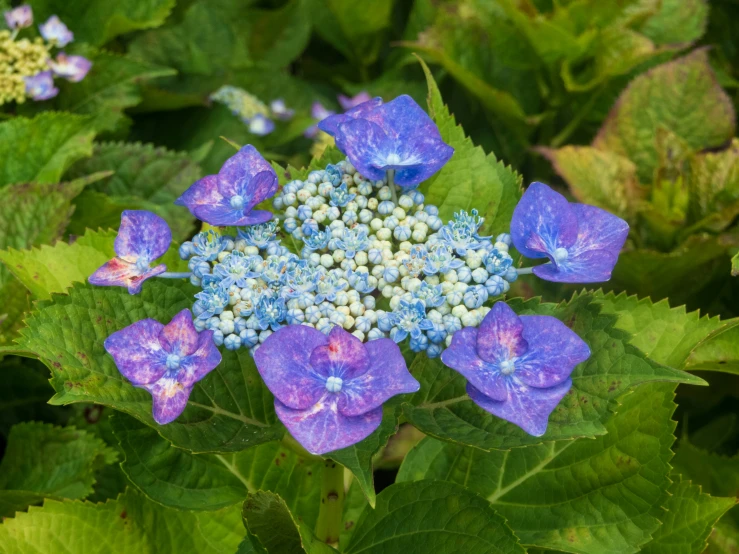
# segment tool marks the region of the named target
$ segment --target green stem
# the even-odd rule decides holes
[[[394,174],[396,170],[392,169],[387,171],[387,178],[388,186],[390,189],[392,197],[392,200],[396,207],[398,206],[398,201],[396,189],[396,186],[394,182]]]
[[[601,87],[591,95],[589,99],[570,121],[563,130],[552,139],[549,143],[552,148],[557,148],[567,141],[572,134],[577,130],[585,118],[593,108],[604,90],[604,87]]]
[[[325,460],[321,478],[321,495],[319,511],[315,534],[318,539],[330,545],[338,545],[342,522],[344,500],[345,496],[344,481],[344,467],[333,460]]]

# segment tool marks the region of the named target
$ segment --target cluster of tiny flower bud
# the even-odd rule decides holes
[[[294,110],[289,109],[282,99],[273,100],[268,106],[256,97],[241,88],[225,84],[211,95],[210,99],[226,106],[236,116],[242,120],[252,134],[263,136],[271,133],[275,129],[274,119],[285,120],[291,119],[294,114]]]
[[[26,86],[26,78],[31,77],[47,69],[47,61],[50,57],[49,47],[41,37],[31,40],[24,38],[16,40],[9,30],[1,30],[0,35],[0,105],[10,102],[24,103],[27,97]]]

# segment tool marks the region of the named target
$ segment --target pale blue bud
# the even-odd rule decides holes
[[[283,228],[284,228],[286,232],[290,233],[295,230],[298,226],[296,219],[289,217],[291,218],[286,218],[283,222]]]
[[[304,220],[312,218],[312,209],[306,205],[300,205],[297,210],[297,219]]]
[[[490,297],[498,296],[507,292],[510,288],[509,283],[501,277],[496,275],[492,276],[486,281],[485,286],[487,290]]]
[[[383,279],[388,283],[394,283],[399,277],[399,272],[398,268],[394,267],[386,267],[383,272]]]
[[[189,258],[194,254],[193,247],[193,243],[190,241],[184,241],[180,246],[178,251],[180,258],[184,260]]]
[[[367,340],[370,341],[376,340],[381,338],[385,338],[385,334],[379,329],[375,327],[375,328],[370,329],[370,330],[367,334]]]
[[[468,266],[463,266],[457,269],[457,276],[459,281],[463,283],[469,283],[472,279],[472,272]]]
[[[488,298],[488,293],[486,287],[479,285],[467,287],[468,288],[464,295],[464,300],[465,306],[469,309],[475,309],[481,307]]]
[[[512,266],[512,267],[509,268],[503,276],[504,279],[510,283],[512,283],[516,281],[518,277],[518,272],[516,268]]]
[[[377,210],[379,214],[383,215],[387,215],[392,213],[395,208],[395,204],[391,201],[387,200],[379,203]]]
[[[239,335],[233,334],[228,334],[224,340],[224,346],[229,350],[236,350],[241,347],[241,339]]]
[[[442,320],[447,333],[451,335],[462,328],[461,319],[451,314],[446,314],[448,315],[444,315]]]
[[[430,358],[435,358],[439,356],[442,352],[444,348],[442,344],[430,344],[426,350],[426,355]]]
[[[222,332],[219,330],[215,330],[213,333],[213,341],[216,346],[220,346],[223,345],[224,340],[224,336]]]
[[[372,264],[376,265],[382,263],[383,260],[382,255],[382,251],[379,249],[373,248],[368,251],[368,261]]]
[[[244,329],[239,335],[243,346],[247,348],[252,348],[257,344],[258,340],[258,335],[256,331],[252,329]]]
[[[409,226],[402,225],[398,225],[393,231],[393,235],[397,241],[406,241],[410,239],[412,232]]]

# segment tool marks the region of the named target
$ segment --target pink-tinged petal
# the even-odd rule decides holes
[[[341,124],[353,119],[361,119],[372,110],[382,105],[383,102],[381,97],[370,98],[367,94],[367,100],[363,102],[345,109],[345,113],[339,114],[332,114],[321,120],[318,125],[318,128],[332,136],[336,136],[338,129]],[[339,98],[341,103],[341,95]]]
[[[572,384],[572,380],[568,379],[559,385],[554,387],[543,389],[529,387],[521,383],[517,384],[510,381],[508,399],[504,401],[497,401],[487,397],[469,383],[467,386],[467,391],[471,399],[480,407],[498,417],[515,424],[532,436],[542,436],[546,431],[549,416],[569,390]]]
[[[451,345],[441,353],[441,359],[444,364],[463,375],[469,381],[490,397],[497,400],[503,400],[507,398],[507,390],[505,384],[505,377],[501,374],[497,364],[487,362],[478,356],[476,346],[479,339],[479,330],[470,326],[458,331],[453,335]]]
[[[215,226],[247,226],[267,222],[272,218],[272,213],[265,210],[253,210],[245,215],[243,210],[233,210],[229,207],[217,206],[200,206],[193,211],[193,214],[199,219]]]
[[[151,393],[153,402],[152,411],[153,417],[156,422],[161,425],[167,424],[175,420],[185,409],[192,387],[187,387],[173,378],[163,378],[158,381],[150,385],[142,386]]]
[[[136,294],[140,291],[145,280],[160,274],[166,271],[166,265],[162,264],[142,272],[136,265],[128,262],[120,258],[115,258],[107,262],[92,274],[88,279],[89,283],[99,286],[120,286],[128,288],[129,294]]]
[[[213,331],[209,330],[205,330],[200,333],[198,337],[197,347],[195,351],[182,359],[180,368],[176,377],[178,381],[187,387],[191,387],[203,378],[220,364],[222,357],[220,352],[213,341]]]
[[[164,327],[159,337],[162,348],[169,353],[184,357],[194,353],[198,349],[199,336],[197,331],[194,326],[191,313],[189,309],[184,309],[173,317],[171,321]]]
[[[268,187],[262,191],[260,184],[261,194],[267,194],[271,190],[271,194],[262,196],[260,200],[255,201],[252,206],[273,195],[277,189],[277,176],[273,168],[259,153],[253,145],[246,145],[224,163],[218,174],[218,188],[220,192],[227,200],[236,195],[246,198],[254,198],[256,189],[253,184],[255,177],[263,173],[270,176],[273,181],[273,191]]]
[[[315,348],[310,355],[309,362],[313,369],[322,375],[338,377],[344,380],[354,379],[366,372],[370,365],[370,359],[365,345],[356,337],[339,326],[334,326],[328,336],[328,343]]]
[[[577,240],[568,250],[568,258],[555,264],[547,264],[535,267],[533,272],[538,276],[549,281],[578,283],[601,282],[608,281],[629,232],[629,227],[626,221],[597,207],[580,204],[570,205],[578,220],[578,233]]]
[[[60,52],[57,56],[55,60],[48,60],[48,65],[55,74],[66,79],[71,82],[79,82],[87,75],[92,65],[91,61],[81,56],[72,55],[68,57],[64,52]]]
[[[589,358],[590,350],[588,346],[578,335],[559,320],[550,316],[520,316],[524,326],[523,335],[529,345],[528,351],[516,361],[515,377],[529,387],[546,388],[558,385],[568,378],[576,366]]]
[[[361,175],[374,180],[384,179],[386,159],[388,155],[394,151],[394,144],[379,125],[363,119],[347,121],[341,124],[336,138],[336,142],[339,149],[346,154],[348,158]]]
[[[104,342],[105,349],[113,358],[116,365],[123,376],[136,385],[141,385],[153,383],[160,379],[167,370],[166,362],[167,354],[162,348],[158,338],[164,326],[156,320],[150,319],[144,319],[111,334]]]
[[[339,396],[338,408],[340,413],[346,416],[358,416],[381,407],[384,402],[395,395],[415,392],[420,389],[420,384],[409,372],[399,347],[393,340],[381,338],[365,344],[370,363],[368,370],[357,378],[344,380]]]
[[[310,365],[310,356],[315,349],[328,343],[328,338],[322,333],[313,328],[302,325],[289,325],[282,327],[267,338],[254,355],[256,366],[266,385],[279,401],[294,410],[303,410],[314,405],[326,392],[325,383],[328,375],[319,373]]]
[[[283,404],[276,398],[275,403],[275,410],[278,417],[297,441],[312,454],[320,455],[347,447],[359,442],[376,430],[382,419],[382,411],[381,407],[356,417],[348,417],[340,413],[337,407],[338,397],[334,394],[328,393],[312,406],[304,410],[294,410]]]
[[[151,212],[140,210],[126,210],[122,213],[121,224],[114,245],[115,251],[117,255],[127,261],[134,263],[143,261],[147,264],[162,256],[170,246],[172,239],[171,231],[165,220]]]
[[[527,351],[528,345],[522,334],[524,327],[520,317],[504,302],[497,302],[483,320],[480,325],[477,337],[477,353],[484,360],[491,363],[500,363],[520,356]]]
[[[196,207],[222,204],[228,207],[228,202],[218,190],[218,175],[208,175],[198,180],[185,191],[174,203],[178,205],[187,207],[192,212]]]
[[[576,214],[567,200],[563,196],[544,184],[536,182],[529,186],[514,210],[511,223],[511,238],[517,250],[526,257],[537,258],[551,256],[557,248],[567,248],[573,245],[577,239],[578,231],[578,220]]]

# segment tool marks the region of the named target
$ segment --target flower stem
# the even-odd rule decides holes
[[[396,207],[398,206],[398,201],[396,189],[396,186],[394,182],[394,176],[396,170],[392,169],[387,171],[387,178],[388,186],[390,189],[392,197],[392,200]]]
[[[519,268],[517,269],[517,273],[520,277],[520,275],[532,274],[533,270],[533,266],[531,267]]]
[[[191,278],[191,272],[165,272],[156,276],[162,278],[176,279],[180,279]]]
[[[321,497],[318,518],[315,531],[316,537],[320,540],[330,545],[337,546],[341,529],[345,494],[344,483],[344,467],[333,460],[325,460],[321,478]]]

